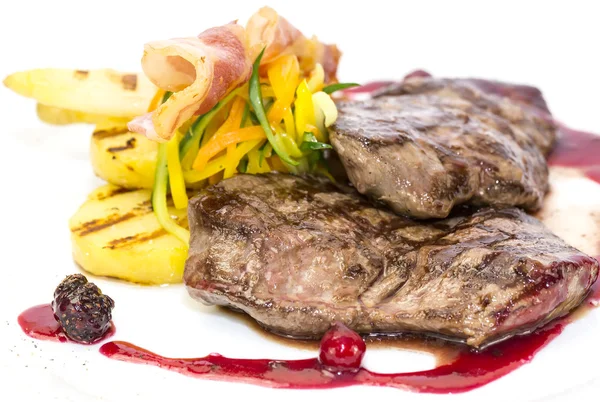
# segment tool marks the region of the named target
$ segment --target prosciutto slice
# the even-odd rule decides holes
[[[298,56],[303,71],[309,71],[313,69],[316,63],[320,63],[324,68],[326,84],[336,79],[338,63],[341,53],[335,45],[328,45],[320,42],[316,37],[308,38],[270,7],[263,7],[250,18],[246,27],[253,61],[260,51],[265,48],[261,64],[266,64],[283,55],[294,54]]]
[[[244,28],[236,23],[231,23],[226,25],[206,30],[197,37],[181,38],[151,42],[145,45],[142,67],[148,78],[159,88],[173,92],[172,96],[154,111],[135,119],[128,124],[130,130],[144,135],[153,140],[161,142],[168,141],[173,135],[175,130],[194,115],[207,112],[222,98],[234,89],[245,83],[250,77],[252,60],[249,52]]]
[[[204,31],[198,37],[182,38],[151,42],[145,45],[142,67],[146,75],[157,87],[174,93],[171,97],[154,111],[138,117],[129,123],[129,130],[144,135],[150,139],[160,142],[168,141],[179,127],[194,115],[205,113],[230,92],[248,81],[251,75],[252,63],[263,48],[266,49],[260,64],[266,64],[283,55],[294,54],[298,56],[301,68],[305,71],[311,71],[318,62],[322,65],[325,73],[325,83],[335,81],[338,61],[341,54],[335,45],[326,45],[313,38],[309,39],[271,8],[263,7],[250,18],[245,29],[236,22]]]

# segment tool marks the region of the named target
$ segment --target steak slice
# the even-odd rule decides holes
[[[303,338],[318,338],[337,320],[361,333],[394,334],[408,332],[422,332],[463,342],[475,347],[483,347],[516,334],[527,333],[568,312],[581,303],[598,274],[598,262],[564,243],[534,218],[515,208],[498,210],[486,208],[470,213],[464,209],[441,221],[415,221],[375,207],[353,190],[341,189],[319,179],[271,173],[264,175],[238,175],[208,188],[190,201],[189,214],[191,241],[184,273],[184,282],[191,296],[207,304],[223,305],[243,310],[267,329],[284,336]]]
[[[515,205],[532,211],[539,208],[548,189],[548,171],[545,158],[554,144],[556,128],[537,96],[516,86],[501,85],[475,80],[442,80],[424,77],[414,77],[385,89],[373,99],[338,103],[339,117],[330,131],[331,142],[343,164],[350,180],[359,192],[386,204],[397,213],[419,218],[446,218],[455,205],[467,203],[478,206],[510,207]]]

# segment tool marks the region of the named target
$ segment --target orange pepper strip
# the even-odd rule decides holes
[[[209,185],[213,185],[218,183],[218,182],[222,180],[223,176],[223,171],[219,171],[219,172],[208,178]]]
[[[281,99],[277,99],[273,104],[268,113],[267,117],[271,125],[278,124],[283,118],[286,112],[289,108],[289,103],[287,106]]]
[[[273,168],[273,170],[283,173],[288,173],[289,170],[287,168],[283,163],[278,156],[275,155],[268,159]]]
[[[226,148],[231,144],[236,144],[240,142],[267,138],[266,135],[260,126],[249,127],[243,128],[213,136],[213,138],[204,146],[200,149],[193,164],[194,170],[202,171],[210,159]]]
[[[150,103],[147,111],[150,112],[154,111],[158,106],[160,104],[165,92],[164,90],[158,89],[151,101]]]
[[[228,117],[226,120],[212,138],[214,138],[223,133],[234,130],[240,127],[244,108],[246,103],[243,99],[237,97],[232,106]],[[232,155],[236,148],[236,144],[230,144],[227,148],[227,154]]]

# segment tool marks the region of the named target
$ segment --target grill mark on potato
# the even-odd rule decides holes
[[[129,131],[127,127],[113,127],[113,128],[102,130],[95,131],[92,136],[96,139],[101,139],[108,138],[116,136],[123,134],[130,132]]]
[[[135,189],[131,189],[120,187],[115,187],[106,193],[100,194],[96,197],[96,200],[104,200],[108,198],[110,198],[116,195],[128,193],[133,191],[137,191]]]
[[[94,219],[90,221],[84,222],[70,231],[82,237],[105,229],[113,225],[127,221],[134,218],[153,213],[152,207],[149,202],[148,204],[142,203],[123,215],[116,213],[108,216],[102,219]]]
[[[78,79],[82,80],[87,78],[89,74],[89,71],[85,70],[75,70],[74,73],[74,77]]]
[[[121,79],[123,89],[128,90],[135,91],[137,86],[137,75],[133,74],[126,74],[128,75],[123,75]]]
[[[131,137],[126,141],[125,145],[112,147],[107,148],[107,152],[114,153],[124,151],[130,149],[134,149],[136,145],[136,141],[135,137]]]
[[[120,248],[128,247],[161,237],[170,234],[162,228],[149,233],[138,233],[134,235],[116,239],[114,239],[102,248],[107,248],[112,250]],[[177,219],[177,223],[187,229],[187,217]]]
[[[127,236],[122,238],[114,239],[102,248],[107,248],[113,250],[118,248],[122,248],[145,242],[145,241],[152,240],[167,234],[167,232],[163,229],[159,229],[150,233],[138,233],[132,236]]]

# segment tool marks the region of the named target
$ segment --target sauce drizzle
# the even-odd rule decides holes
[[[513,338],[480,352],[461,351],[456,360],[451,363],[430,370],[408,373],[377,373],[361,367],[358,371],[334,373],[324,368],[317,358],[300,360],[236,359],[214,354],[199,358],[172,358],[164,357],[127,342],[115,341],[104,344],[100,349],[101,354],[113,359],[156,366],[190,376],[214,380],[221,380],[248,383],[276,388],[301,389],[313,389],[336,388],[357,385],[384,386],[405,389],[417,392],[446,394],[465,392],[489,383],[511,372],[530,361],[537,352],[562,332],[564,325],[561,321],[532,335]]]

